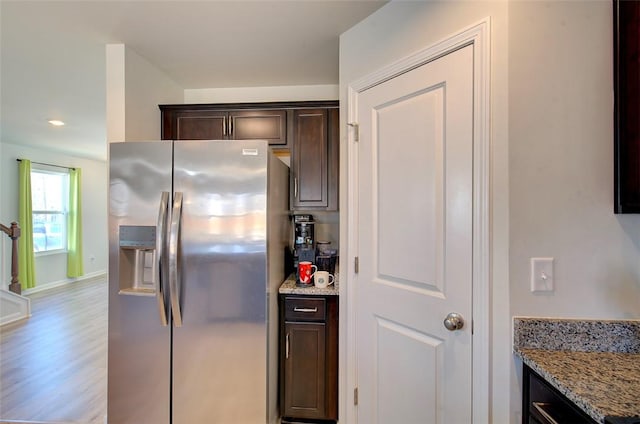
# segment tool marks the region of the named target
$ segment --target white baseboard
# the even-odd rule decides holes
[[[0,290],[0,326],[2,326],[13,322],[27,318],[31,316],[30,299],[6,290]]]
[[[37,286],[31,289],[23,290],[22,295],[30,295],[35,293],[70,284],[78,282],[83,281],[93,280],[107,277],[107,273],[106,270],[102,270],[90,273],[78,278],[73,278],[60,280],[45,284]]]
[[[104,270],[91,273],[83,276],[79,278],[67,279],[54,282],[23,291],[21,296],[7,290],[0,289],[0,326],[4,325],[27,318],[31,316],[30,300],[27,296],[39,292],[74,283],[100,279],[106,279],[108,273]]]

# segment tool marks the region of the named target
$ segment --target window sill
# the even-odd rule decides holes
[[[59,249],[57,250],[46,251],[38,252],[34,252],[35,257],[52,256],[52,255],[67,254],[69,250],[63,249]]]

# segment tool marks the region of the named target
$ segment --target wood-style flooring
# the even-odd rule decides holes
[[[105,278],[74,283],[31,295],[32,318],[0,327],[0,422],[39,422],[103,424],[107,408],[107,344],[108,284]]]

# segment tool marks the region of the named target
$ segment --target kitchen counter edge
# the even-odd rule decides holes
[[[289,294],[319,296],[329,295],[338,296],[339,294],[339,276],[337,272],[335,275],[335,283],[326,288],[318,288],[313,285],[309,287],[301,287],[296,285],[295,272],[287,277],[281,285],[279,289],[279,294]]]
[[[634,320],[625,321],[554,319],[514,317],[514,338],[513,353],[532,369],[597,422],[604,423],[606,417],[640,417],[640,406],[635,388],[640,387],[640,352],[637,338],[640,334],[640,321]]]

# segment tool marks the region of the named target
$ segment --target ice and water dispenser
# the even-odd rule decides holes
[[[121,225],[119,228],[119,268],[120,294],[139,295],[155,295],[157,273],[156,258],[156,226],[137,226]]]

